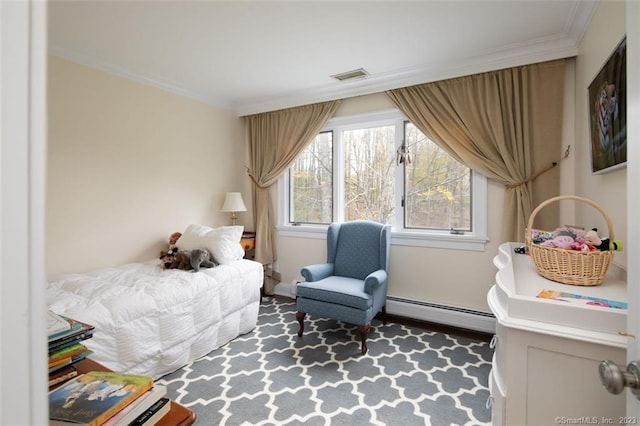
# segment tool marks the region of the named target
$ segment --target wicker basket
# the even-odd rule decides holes
[[[532,230],[535,217],[540,210],[551,203],[562,200],[574,200],[583,202],[597,209],[605,218],[608,228],[610,241],[614,239],[614,231],[610,218],[602,208],[591,200],[576,196],[558,196],[547,200],[542,203],[534,210],[530,216],[526,230],[526,243],[529,248],[529,252],[539,274],[547,279],[566,284],[585,286],[601,285],[611,265],[614,251],[600,251],[586,252],[539,246],[532,243]]]

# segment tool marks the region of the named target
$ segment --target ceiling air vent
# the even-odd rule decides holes
[[[362,78],[370,74],[365,70],[363,68],[359,68],[359,69],[349,71],[333,75],[330,76],[340,81],[342,81]]]

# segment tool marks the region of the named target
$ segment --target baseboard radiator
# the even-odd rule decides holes
[[[391,296],[387,296],[387,314],[420,321],[425,321],[460,328],[487,333],[495,334],[495,317],[492,313],[463,308]],[[293,283],[281,283],[276,286],[275,291],[276,295],[295,298],[295,282]]]

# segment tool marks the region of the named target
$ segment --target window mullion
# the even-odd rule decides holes
[[[396,191],[395,192],[395,209],[398,213],[394,215],[395,219],[392,225],[395,229],[403,229],[405,222],[405,209],[403,203],[403,199],[405,196],[405,165],[399,166],[396,159],[396,165],[394,178]],[[400,147],[405,139],[404,132],[404,120],[400,118],[394,121],[395,133],[395,142],[396,152]]]
[[[333,190],[334,194],[333,211],[334,222],[344,222],[344,159],[343,132],[343,128],[335,128],[333,137],[335,142],[334,145],[333,157],[334,161],[333,166]]]

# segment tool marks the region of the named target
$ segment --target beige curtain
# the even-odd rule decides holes
[[[275,218],[269,189],[290,166],[297,156],[315,137],[326,123],[333,115],[340,104],[340,100],[332,101],[253,115],[245,117],[246,121],[250,165],[248,172],[254,184],[253,199],[256,234],[256,260],[265,265],[273,263],[277,258],[273,237],[275,226]],[[273,282],[265,281],[265,294],[271,294],[273,290]]]
[[[560,158],[561,150],[564,74],[564,60],[553,61],[387,91],[389,97],[406,116],[426,135],[460,162],[492,179],[503,182],[506,186],[502,239],[512,241],[523,241],[526,224],[535,205],[559,193],[559,170],[547,166]],[[558,226],[557,221],[550,225],[557,213],[557,206],[548,210],[544,208],[535,221],[553,229]],[[540,170],[549,168],[549,172],[536,176]]]

